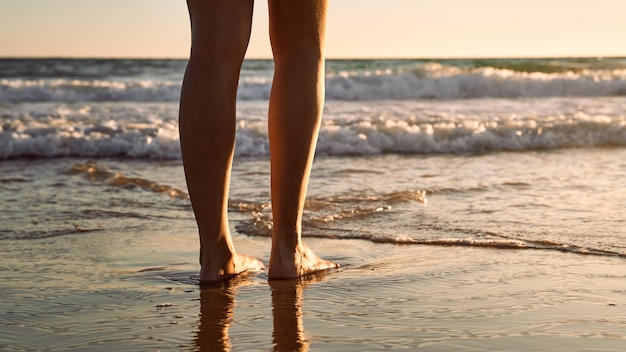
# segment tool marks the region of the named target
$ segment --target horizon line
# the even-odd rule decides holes
[[[626,59],[626,54],[622,55],[567,55],[545,56],[536,55],[520,56],[430,56],[416,57],[408,56],[386,57],[381,56],[363,57],[326,57],[325,60],[350,60],[354,61],[361,60],[457,60],[470,59],[474,60],[487,59],[585,59]],[[114,60],[188,60],[190,57],[162,56],[68,56],[43,55],[21,56],[9,56],[0,54],[0,59],[55,59]],[[270,57],[245,57],[244,60],[274,60]]]

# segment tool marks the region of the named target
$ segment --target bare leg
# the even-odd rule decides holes
[[[250,35],[253,5],[253,0],[187,0],[192,28],[192,51],[183,82],[180,105],[180,137],[184,168],[190,196],[200,235],[200,282],[215,281],[249,270],[263,270],[263,264],[256,259],[236,252],[230,234],[227,215],[228,209],[228,196],[235,135],[236,94],[240,70]]]
[[[324,97],[324,58],[325,24],[327,0],[269,0],[270,26],[270,34],[275,64],[275,72],[270,99],[269,116],[269,128],[271,167],[272,206],[274,226],[272,236],[272,249],[269,270],[269,278],[293,278],[309,273],[339,267],[335,263],[321,259],[312,252],[301,240],[301,223],[307,187],[320,124]]]

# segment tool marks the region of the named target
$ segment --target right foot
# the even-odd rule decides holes
[[[204,263],[201,267],[199,279],[201,283],[214,282],[230,278],[236,276],[245,272],[260,271],[264,270],[264,266],[261,261],[253,257],[239,253],[234,253],[232,257],[223,261],[218,261],[224,263],[216,265],[212,263]]]
[[[294,250],[286,250],[273,248],[270,263],[268,275],[270,279],[289,279],[303,276],[309,274],[339,268],[339,264],[320,258],[310,249],[303,243],[299,243]]]

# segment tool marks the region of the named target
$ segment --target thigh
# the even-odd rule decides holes
[[[250,36],[252,22],[253,0],[187,0],[192,30],[192,52],[197,51],[222,58],[241,57],[245,54]]]

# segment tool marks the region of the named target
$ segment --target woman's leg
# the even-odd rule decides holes
[[[322,259],[315,255],[301,240],[301,224],[306,192],[320,124],[324,98],[324,49],[327,0],[269,0],[270,34],[275,65],[275,73],[271,92],[269,112],[269,129],[271,164],[271,181],[273,218],[272,249],[269,270],[269,278],[293,278],[317,271],[338,267],[337,264]]]
[[[180,103],[180,136],[183,161],[188,188],[200,235],[200,281],[215,281],[249,270],[261,270],[264,266],[256,259],[236,252],[231,238],[227,216],[229,184],[234,147],[235,131],[236,95],[240,71],[250,34],[253,8],[253,0],[187,0],[192,30],[192,45],[191,54],[184,78]]]

